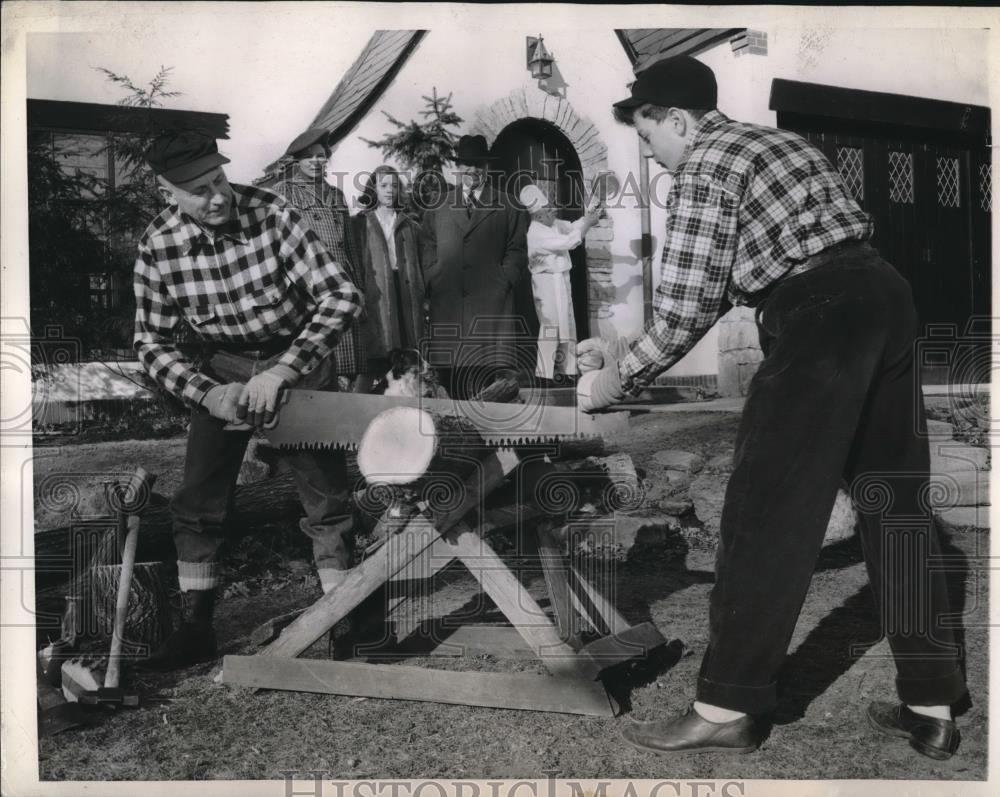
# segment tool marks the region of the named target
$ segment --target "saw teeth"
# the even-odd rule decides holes
[[[299,443],[281,443],[277,445],[278,450],[295,452],[306,451],[315,451],[342,450],[348,452],[356,452],[358,448],[358,443],[354,443],[332,442],[328,443],[322,442],[303,442]]]

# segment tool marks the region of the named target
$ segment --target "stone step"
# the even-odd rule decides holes
[[[990,507],[986,506],[973,507],[969,506],[958,506],[939,512],[938,517],[946,527],[957,528],[965,528],[972,527],[986,529],[990,529]]]
[[[932,494],[935,506],[944,508],[986,506],[990,505],[989,486],[990,472],[963,471],[947,474],[933,474],[931,478]]]
[[[949,442],[931,442],[931,473],[952,473],[964,471],[976,471],[987,470],[989,463],[989,451],[981,447],[964,445],[955,441]]]
[[[952,424],[943,421],[933,420],[927,420],[928,436],[930,442],[951,440],[953,436],[954,428]]]

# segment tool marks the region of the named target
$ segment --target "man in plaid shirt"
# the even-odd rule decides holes
[[[639,391],[691,349],[732,303],[754,306],[764,359],[749,388],[724,503],[709,620],[709,641],[698,678],[696,702],[679,718],[633,724],[623,735],[633,746],[662,753],[754,750],[762,739],[752,716],[772,713],[777,703],[776,678],[788,648],[842,479],[850,485],[861,520],[859,527],[869,576],[896,665],[899,703],[872,702],[868,721],[885,735],[905,738],[921,753],[940,760],[952,756],[960,740],[950,707],[966,695],[954,633],[947,624],[948,606],[943,572],[929,564],[941,555],[937,531],[925,495],[929,480],[929,453],[919,376],[913,361],[918,322],[909,285],[868,243],[874,229],[823,155],[802,138],[789,132],[733,122],[716,110],[717,86],[711,69],[687,56],[661,60],[639,75],[629,98],[614,105],[616,119],[635,128],[645,157],[653,157],[672,174],[665,241],[652,321],[635,343],[594,339],[580,343],[579,404],[586,411],[610,406]],[[889,516],[908,518],[905,530],[884,523]]]
[[[150,224],[140,240],[134,278],[136,301],[135,347],[145,368],[160,385],[192,406],[183,482],[171,504],[185,621],[144,664],[154,669],[172,669],[215,657],[216,647],[212,621],[215,591],[219,583],[218,556],[238,474],[253,428],[273,419],[281,388],[293,385],[335,391],[337,379],[329,352],[362,308],[361,295],[297,213],[271,192],[228,183],[214,139],[196,132],[163,134],[152,143],[146,156],[169,206]],[[314,556],[324,591],[334,588],[350,564],[349,545],[352,528],[345,461],[342,452],[299,452],[287,456],[306,514],[300,528],[313,539]],[[225,430],[227,423],[246,421],[244,430]]]

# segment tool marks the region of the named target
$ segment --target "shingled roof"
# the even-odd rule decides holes
[[[727,40],[744,29],[617,29],[616,33],[630,60],[636,74],[655,62],[668,57],[679,55],[695,55],[708,49],[718,43]]]
[[[423,30],[377,30],[316,115],[309,127],[327,129],[329,142],[332,147],[351,132],[383,94],[427,31]],[[265,172],[272,178],[280,163],[280,159],[266,167]]]

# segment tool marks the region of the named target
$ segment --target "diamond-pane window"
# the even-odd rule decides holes
[[[888,163],[889,183],[889,193],[890,201],[902,204],[914,204],[914,194],[913,159],[912,154],[898,151],[890,151]]]
[[[959,162],[957,158],[945,157],[940,157],[936,159],[937,167],[937,185],[938,201],[941,206],[956,208],[960,207],[959,188]]]
[[[980,164],[979,171],[980,201],[982,210],[986,212],[991,212],[992,207],[991,190],[991,164]]]
[[[841,147],[837,149],[838,170],[847,188],[859,202],[864,201],[864,183],[863,154],[861,148]]]

